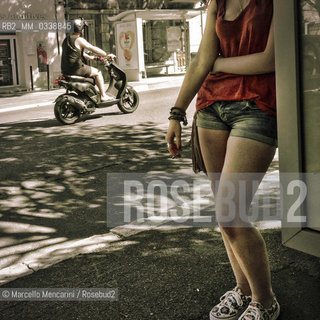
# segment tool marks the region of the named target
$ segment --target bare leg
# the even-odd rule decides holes
[[[272,293],[270,272],[264,240],[256,229],[252,228],[221,228],[224,241],[237,283],[246,296],[251,290],[253,299],[260,302],[267,307],[271,304]],[[261,172],[259,179],[261,180],[274,156],[275,148],[253,140],[234,137],[230,137],[227,148],[228,135],[222,131],[198,128],[202,154],[208,172],[220,172],[224,164],[222,179],[231,180],[226,173],[253,172]],[[249,196],[246,200],[246,209],[250,204],[252,199]],[[215,190],[213,185],[213,191],[217,196],[218,190]],[[236,185],[239,181],[233,181]],[[252,190],[253,195],[256,190]]]
[[[225,182],[231,183],[235,188],[235,195],[233,199],[235,203],[235,213],[236,217],[235,221],[239,223],[240,210],[247,210],[252,200],[252,196],[255,192],[254,188],[247,194],[245,208],[241,208],[239,201],[239,193],[242,186],[239,184],[244,180],[249,190],[252,185],[251,175],[241,175],[241,173],[258,173],[254,177],[255,180],[261,180],[272,160],[275,152],[275,148],[251,139],[236,137],[229,137],[227,145],[227,150],[224,165],[221,176],[219,188],[216,199],[218,220],[222,218],[227,214],[230,214],[228,206],[222,204],[226,191],[226,186]],[[265,243],[259,232],[254,227],[241,227],[237,224],[231,225],[220,225],[223,235],[230,247],[236,260],[245,277],[249,283],[254,301],[258,301],[266,307],[271,306],[273,294],[271,284],[271,278]]]
[[[227,142],[229,135],[228,131],[222,130],[215,130],[200,128],[198,129],[201,151],[208,174],[209,177],[212,183],[212,189],[214,194],[216,195],[218,191],[214,189],[219,185],[215,183],[219,173],[221,173],[224,164],[227,144]],[[237,285],[245,295],[251,295],[251,290],[248,282],[246,277],[242,271],[239,265],[230,245],[227,237],[222,233],[224,242],[227,252],[236,280]]]
[[[93,67],[91,67],[91,73],[90,77],[94,77],[97,85],[100,91],[101,98],[106,99],[104,98],[108,98],[109,97],[105,94],[104,83],[103,75],[102,75],[101,71]]]
[[[238,262],[233,252],[231,245],[230,245],[228,237],[227,238],[223,232],[222,231],[222,235],[227,252],[229,260],[231,264],[236,281],[237,287],[241,289],[242,293],[247,296],[249,296],[253,293],[251,293],[251,289],[249,283]]]

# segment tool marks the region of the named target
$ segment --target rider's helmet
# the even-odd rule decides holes
[[[87,22],[82,18],[78,18],[73,21],[74,27],[74,32],[77,33],[82,33],[84,28],[85,28],[86,25],[87,27]]]

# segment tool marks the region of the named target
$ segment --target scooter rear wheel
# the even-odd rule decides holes
[[[54,109],[54,113],[57,120],[61,123],[67,125],[73,124],[79,119],[80,115],[80,113],[78,109],[73,106],[69,103],[68,99],[63,99],[61,100],[56,102]]]
[[[125,92],[122,97],[119,103],[118,104],[118,108],[124,113],[130,113],[134,112],[137,108],[139,104],[139,98],[138,94],[134,89],[130,88],[126,88]]]

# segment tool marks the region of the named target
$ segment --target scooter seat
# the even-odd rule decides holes
[[[74,75],[64,75],[67,81],[74,82],[86,82],[90,83],[94,85],[95,83],[95,82],[94,78],[89,77],[85,77]]]

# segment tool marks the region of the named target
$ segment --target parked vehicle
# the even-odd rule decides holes
[[[55,83],[66,89],[66,93],[61,95],[55,100],[54,113],[57,120],[63,124],[72,124],[79,120],[82,116],[93,113],[98,108],[104,108],[117,104],[118,108],[124,113],[131,113],[135,111],[139,104],[139,97],[137,93],[127,82],[127,78],[125,72],[118,67],[115,63],[116,56],[111,54],[105,58],[97,57],[96,60],[103,63],[104,67],[108,72],[110,79],[106,93],[111,99],[103,102],[100,101],[100,93],[93,78],[89,78],[72,75],[63,75],[56,79]]]

